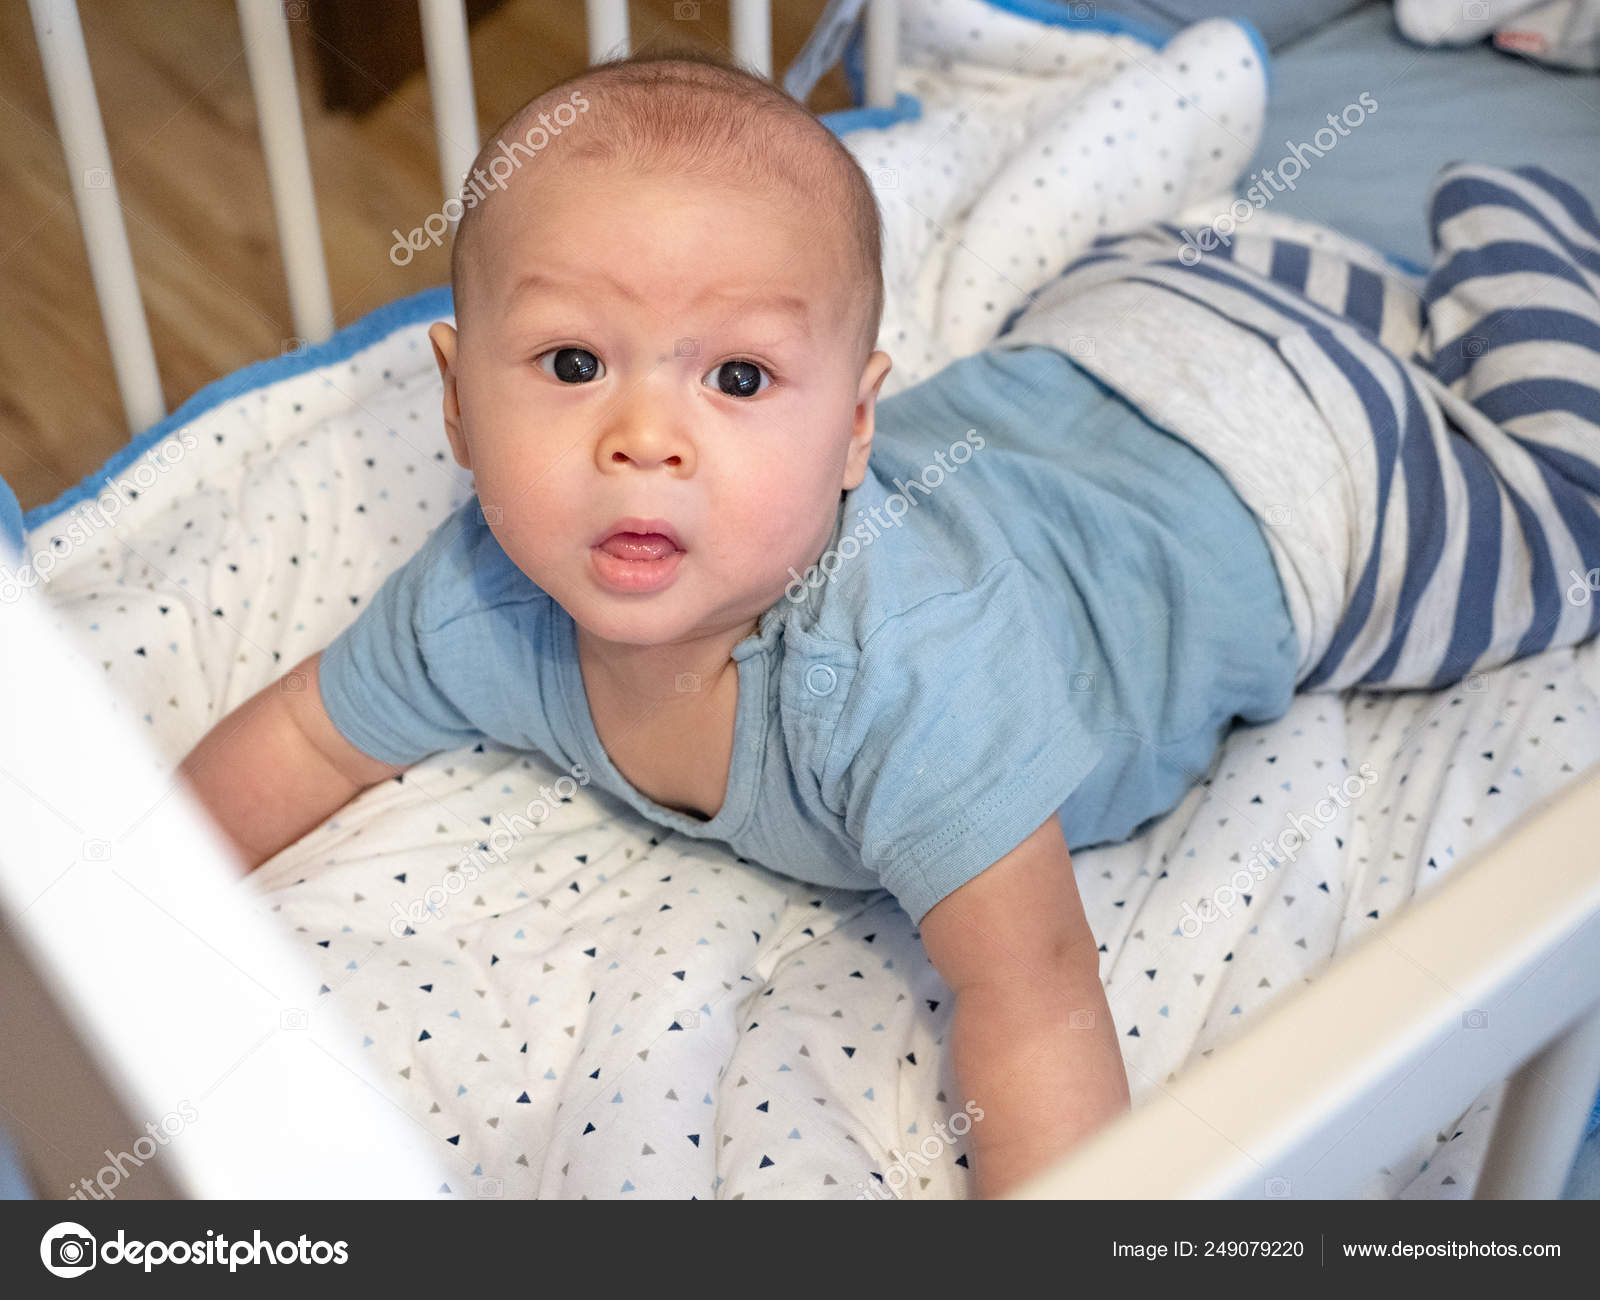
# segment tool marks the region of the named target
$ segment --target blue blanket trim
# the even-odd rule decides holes
[[[135,438],[98,469],[48,504],[39,506],[22,517],[22,526],[31,530],[82,501],[99,494],[106,478],[115,476],[178,429],[228,401],[265,386],[346,359],[405,326],[453,316],[453,302],[449,286],[438,286],[384,305],[333,334],[329,339],[299,351],[248,365],[201,388],[171,414]],[[4,497],[0,497],[0,522],[5,516]]]
[[[1399,269],[1411,275],[1425,278],[1429,273],[1430,269],[1400,255],[1384,250],[1380,250],[1388,261]]]
[[[1168,36],[1148,24],[1113,13],[1100,13],[1096,5],[1075,3],[1070,0],[983,0],[993,8],[1048,25],[1132,36],[1155,49],[1161,49],[1167,42]],[[1088,15],[1080,16],[1072,11],[1088,9]]]
[[[8,559],[22,556],[24,542],[24,522],[19,503],[14,493],[4,479],[0,477],[0,554]]]
[[[1229,20],[1244,30],[1255,49],[1263,71],[1265,87],[1270,101],[1270,94],[1273,80],[1271,56],[1263,37],[1253,23],[1241,17],[1233,16]]]
[[[35,1199],[35,1194],[30,1185],[25,1167],[19,1154],[4,1129],[0,1127],[0,1201],[18,1201]]]
[[[900,123],[919,119],[922,113],[922,107],[918,97],[899,93],[894,108],[860,107],[819,115],[819,120],[838,136],[860,129],[883,129]]]
[[[1086,7],[1063,0],[981,0],[996,9],[1052,26],[1073,28],[1089,32],[1099,31],[1110,35],[1127,34],[1156,50],[1163,48],[1170,37],[1139,21],[1112,14],[1097,14],[1080,17],[1073,14],[1072,9]],[[842,59],[842,64],[854,103],[859,106],[865,103],[863,51],[864,41],[864,24],[857,23],[847,42]],[[1246,29],[1260,52],[1264,69],[1269,67],[1266,49],[1257,31],[1241,19],[1232,19]]]

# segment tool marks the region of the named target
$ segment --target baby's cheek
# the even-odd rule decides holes
[[[833,527],[838,495],[824,492],[817,483],[794,478],[770,482],[764,491],[745,497],[729,520],[734,559],[753,571],[769,577],[787,574],[788,566],[809,563],[820,536],[824,542]]]
[[[561,540],[575,538],[581,531],[557,498],[526,486],[525,481],[514,479],[487,481],[480,476],[478,482],[478,496],[484,520],[492,530],[501,547],[520,568],[531,576],[540,565],[548,567],[561,549]]]
[[[550,458],[532,437],[522,434],[494,437],[475,450],[473,466],[475,484],[480,500],[498,504],[508,518],[536,521],[550,518],[553,504],[558,509],[562,501],[570,498],[570,492],[564,495],[555,480],[560,476],[560,466],[553,467]]]

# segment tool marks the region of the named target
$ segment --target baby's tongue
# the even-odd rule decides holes
[[[661,559],[678,549],[666,536],[657,533],[645,534],[625,532],[614,534],[603,542],[600,549],[613,557],[629,561],[643,561]]]

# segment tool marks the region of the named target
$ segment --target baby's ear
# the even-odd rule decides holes
[[[875,425],[875,413],[876,401],[884,379],[891,369],[892,361],[886,352],[878,350],[870,354],[862,373],[845,468],[845,476],[842,486],[847,490],[857,487],[865,477]]]
[[[455,460],[463,468],[471,470],[470,456],[462,425],[457,387],[457,358],[458,332],[448,323],[439,320],[430,327],[429,337],[443,386],[443,413],[448,437]]]

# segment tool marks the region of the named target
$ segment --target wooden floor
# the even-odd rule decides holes
[[[78,0],[119,190],[169,411],[205,384],[252,361],[281,354],[294,337],[234,0]],[[93,470],[129,439],[27,9],[21,0],[0,0],[0,196],[7,220],[0,232],[0,472],[26,509],[47,502]],[[361,119],[320,109],[308,23],[291,23],[336,321],[342,326],[386,302],[448,280],[448,242],[398,269],[387,256],[395,228],[409,230],[441,204],[429,95],[423,75],[409,77],[375,110]],[[480,127],[487,132],[530,97],[588,63],[583,8],[576,0],[513,0],[471,31]],[[728,50],[728,4],[701,0],[698,20],[677,19],[675,0],[630,0],[635,47],[658,35]],[[774,67],[781,75],[821,12],[824,0],[781,0],[773,5]],[[849,103],[844,78],[835,68],[807,102],[818,113]]]

